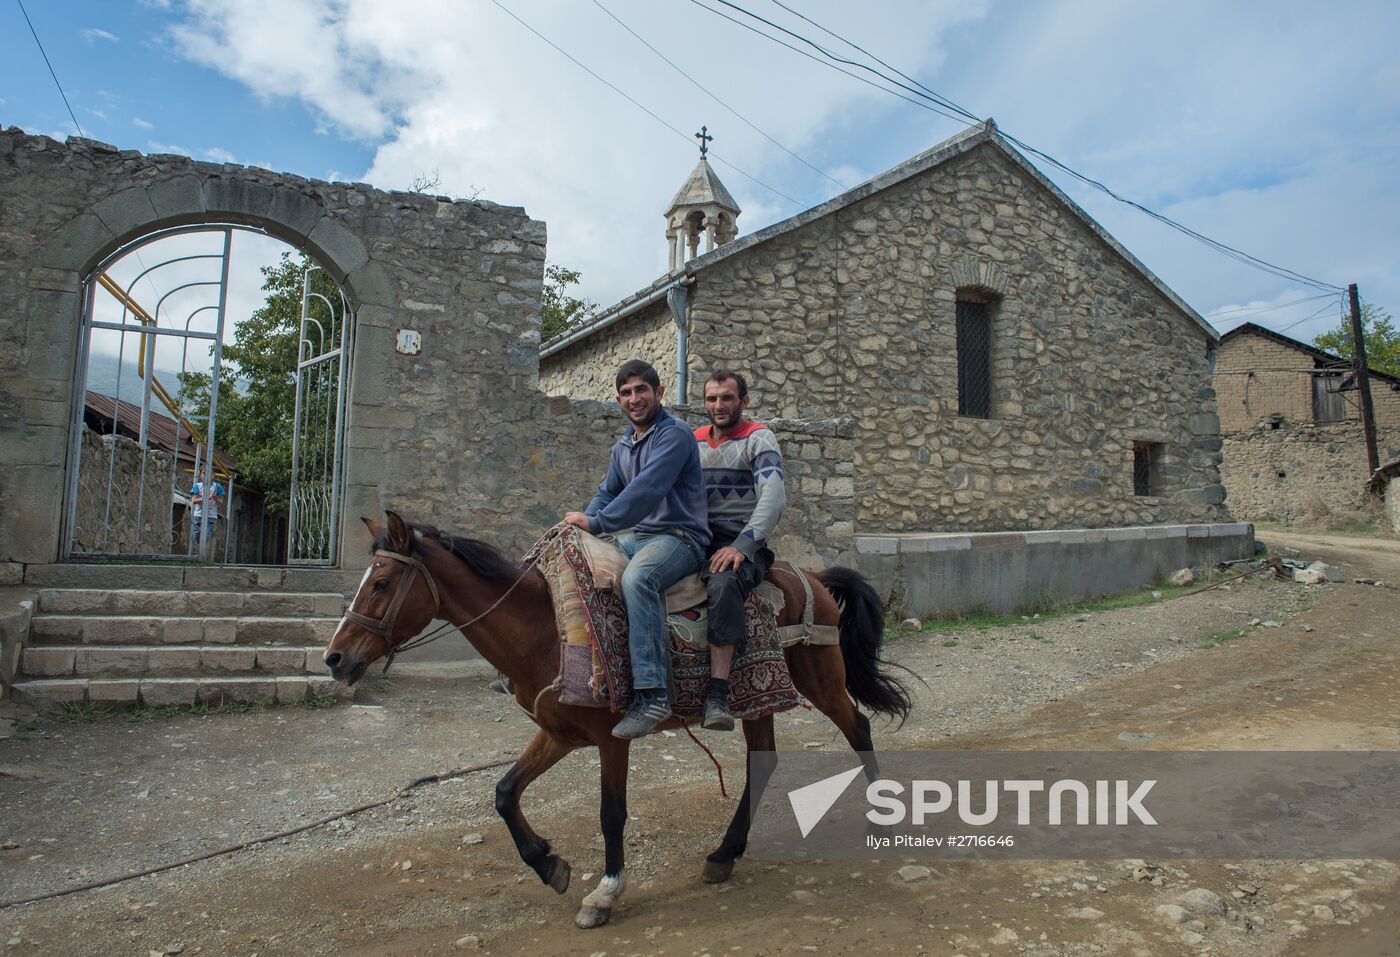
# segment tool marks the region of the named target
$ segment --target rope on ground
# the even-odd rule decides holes
[[[695,736],[689,724],[683,726],[687,734],[708,756],[716,768],[719,780],[720,791],[722,798],[727,799],[729,797],[726,790],[722,766],[709,748]]]
[[[287,830],[254,838],[215,850],[188,857],[177,861],[81,885],[24,898],[0,902],[1,910],[112,885],[200,862],[298,834],[346,817],[389,804],[400,799],[422,785],[440,782],[478,772],[513,764],[514,760],[499,760],[493,762],[463,767],[418,778],[403,786],[388,798],[364,803],[348,809]]]

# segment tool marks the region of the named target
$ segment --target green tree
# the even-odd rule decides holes
[[[303,276],[313,263],[304,256],[284,253],[276,265],[263,267],[265,302],[234,329],[234,341],[224,346],[215,444],[237,461],[240,482],[263,493],[269,510],[287,509],[291,478],[297,355]],[[180,396],[182,405],[198,414],[207,409],[211,376],[206,373],[185,373],[181,378]],[[311,376],[305,401],[324,407],[336,385],[333,381]],[[324,271],[313,272],[312,289],[340,307],[339,289]],[[327,325],[326,305],[313,299],[312,316]],[[334,423],[316,423],[317,427],[330,429]],[[320,435],[310,445],[321,446]]]
[[[1393,317],[1383,308],[1368,303],[1361,306],[1361,320],[1368,367],[1400,377],[1400,330],[1395,329]],[[1342,318],[1338,327],[1314,337],[1314,346],[1350,359],[1355,357],[1350,318]]]
[[[541,340],[546,342],[592,318],[597,308],[596,304],[588,300],[569,295],[569,287],[579,284],[581,272],[557,265],[550,265],[546,268],[541,311],[542,315]]]

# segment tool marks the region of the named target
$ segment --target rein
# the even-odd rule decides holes
[[[397,583],[396,591],[383,618],[376,619],[347,609],[343,617],[381,638],[389,648],[382,674],[387,673],[397,654],[423,646],[453,631],[462,631],[489,615],[504,602],[515,589],[535,568],[538,558],[529,561],[509,588],[486,610],[459,626],[447,621],[432,631],[397,645],[393,641],[392,636],[398,616],[417,575],[422,575],[434,600],[434,618],[439,617],[441,610],[440,593],[434,578],[419,557],[377,548],[372,556],[387,558],[405,564],[406,570]]]

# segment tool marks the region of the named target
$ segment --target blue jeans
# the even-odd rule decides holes
[[[670,533],[648,533],[626,532],[616,536],[616,544],[630,559],[622,578],[622,590],[629,621],[629,645],[635,689],[668,689],[669,661],[665,600],[665,591],[688,575],[698,573],[703,563],[703,550],[681,531]]]
[[[190,540],[192,545],[197,546],[201,543],[201,535],[205,519],[195,516],[192,520]],[[211,517],[207,520],[208,524],[209,538],[212,541],[217,539],[218,526],[219,519],[216,517]]]

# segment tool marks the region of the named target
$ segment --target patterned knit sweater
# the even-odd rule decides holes
[[[713,550],[731,544],[751,559],[767,542],[782,513],[786,501],[782,457],[774,434],[765,426],[746,420],[738,429],[722,440],[712,438],[713,427],[708,425],[695,430],[704,477]]]

